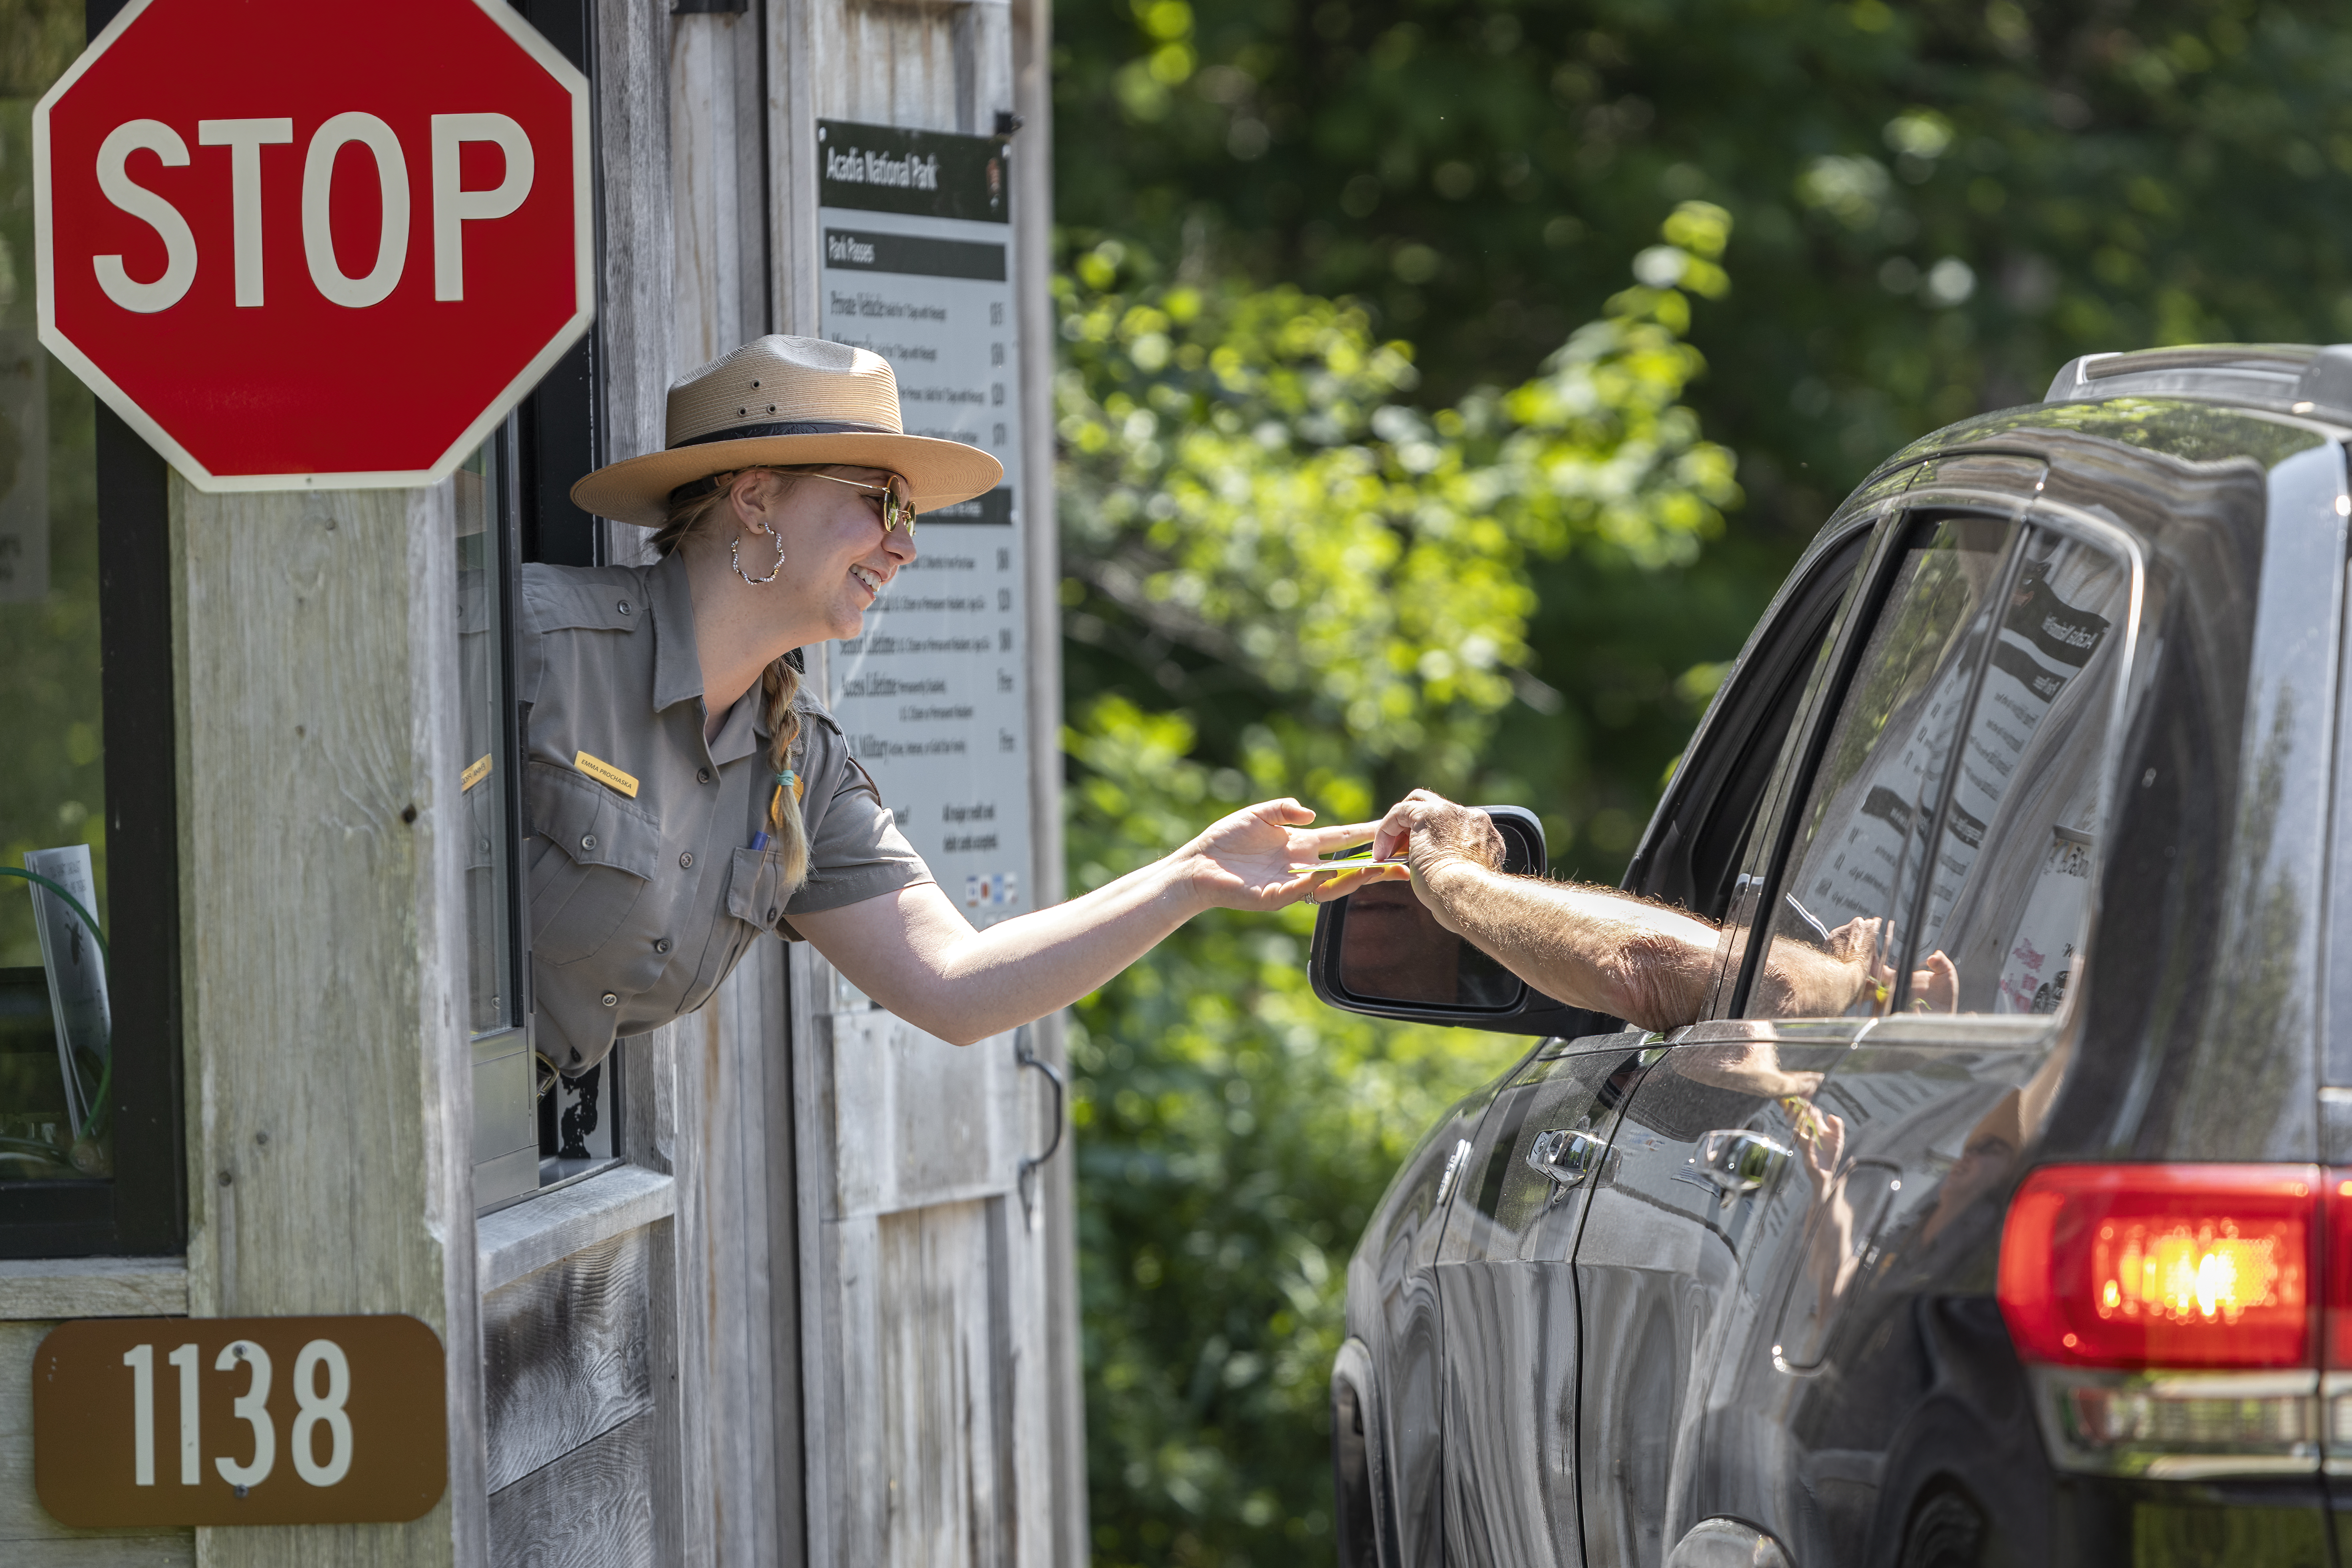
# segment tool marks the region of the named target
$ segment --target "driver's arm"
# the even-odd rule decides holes
[[[1441,924],[1455,931],[1546,995],[1660,1033],[1695,1021],[1704,1007],[1717,960],[1717,929],[1696,916],[1613,889],[1503,874],[1501,837],[1485,814],[1418,789],[1391,810],[1379,827],[1372,853],[1382,858],[1405,850],[1417,894]],[[1759,986],[1777,1016],[1833,1015],[1843,1010],[1865,979],[1855,932],[1841,930],[1828,952],[1799,944],[1777,942]]]

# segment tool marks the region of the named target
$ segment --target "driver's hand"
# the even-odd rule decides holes
[[[1381,859],[1405,854],[1414,872],[1425,874],[1433,866],[1459,858],[1495,871],[1502,868],[1507,847],[1498,829],[1485,812],[1455,804],[1428,790],[1417,789],[1390,809],[1378,826],[1371,853]]]

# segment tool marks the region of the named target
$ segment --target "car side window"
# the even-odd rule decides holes
[[[1778,899],[1759,921],[1767,936],[1746,1011],[1751,1017],[1816,1016],[1880,1012],[1888,1001],[1884,979],[1899,952],[1904,887],[1917,877],[1918,848],[1950,751],[1990,619],[1983,614],[2014,542],[2018,526],[2004,518],[1964,514],[1907,521],[1895,574],[1838,708],[1804,802],[1791,820],[1792,839]]]
[[[1979,513],[1912,519],[1885,597],[1838,707],[1825,748],[1792,822],[1785,870],[1762,921],[1768,939],[1743,1011],[1751,1017],[1870,1016],[1892,1011],[2000,1013],[2053,1011],[2063,998],[2085,912],[2111,688],[2105,679],[2130,574],[2110,553],[2063,534]]]
[[[2036,528],[2028,533],[1998,636],[1948,786],[1949,802],[1911,956],[1914,983],[1904,1004],[1913,1011],[2006,1014],[2054,1014],[2064,1000],[2084,934],[2102,822],[2103,789],[2116,680],[2123,666],[2131,582],[2129,566],[2094,543]],[[1926,985],[1916,984],[1923,954],[1934,975]]]

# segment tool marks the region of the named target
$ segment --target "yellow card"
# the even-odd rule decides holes
[[[469,792],[489,775],[493,767],[492,755],[486,753],[465,769],[461,775],[461,793]]]
[[[1294,875],[1319,871],[1349,872],[1380,867],[1405,868],[1406,862],[1402,859],[1376,859],[1370,857],[1360,857],[1352,858],[1328,860],[1291,865],[1289,868]]]
[[[638,795],[639,782],[636,777],[614,765],[582,751],[575,753],[575,767],[585,775],[633,799]]]

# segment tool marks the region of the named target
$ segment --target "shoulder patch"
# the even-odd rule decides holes
[[[577,568],[532,563],[521,569],[522,619],[528,630],[541,633],[570,629],[634,632],[648,621],[647,594],[636,570],[629,568]]]

